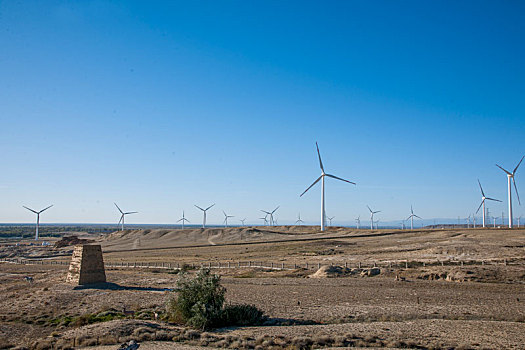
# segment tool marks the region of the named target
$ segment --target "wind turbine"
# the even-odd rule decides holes
[[[39,211],[36,211],[32,209],[25,206],[22,206],[26,209],[36,214],[37,215],[36,228],[35,236],[35,240],[38,240],[39,238],[39,217],[41,213],[48,209],[52,207],[54,205],[51,205]]]
[[[298,215],[298,219],[295,223],[295,224],[299,223],[299,225],[303,225],[301,224],[304,223],[304,222],[305,221],[301,220],[300,213]]]
[[[518,219],[518,228],[520,228],[520,221],[522,216],[519,216]]]
[[[381,212],[382,211],[372,211],[368,205],[367,206],[367,207],[371,214],[371,230],[375,229],[374,228],[373,223],[374,223],[374,219],[373,221],[374,214]]]
[[[329,222],[329,226],[332,226],[332,221],[335,217],[336,216],[332,217],[328,217]]]
[[[485,227],[485,220],[486,222],[485,215],[485,201],[488,200],[494,201],[501,202],[500,200],[487,197],[485,195],[480,182],[478,178],[478,182],[482,196],[482,201],[476,212],[476,214],[477,214],[482,206],[483,206],[483,227]]]
[[[131,212],[123,212],[116,203],[114,203],[117,208],[121,214],[121,216],[117,225],[118,226],[122,221],[121,229],[123,232],[124,228],[124,219],[125,215],[137,213],[139,213],[135,211]]]
[[[206,212],[216,204],[214,204],[210,206],[205,209],[202,208],[196,205],[193,205],[196,207],[202,211],[203,211],[203,226],[201,227],[205,228],[206,226]]]
[[[182,218],[177,221],[177,222],[181,222],[182,220],[182,229],[184,229],[184,225],[185,221],[189,223],[191,222],[185,218],[184,211],[183,212]]]
[[[321,169],[321,176],[316,179],[300,196],[301,197],[321,179],[321,231],[324,231],[325,225],[326,216],[325,209],[325,178],[326,176],[342,181],[352,184],[356,185],[355,183],[335,176],[330,174],[325,173],[319,150],[317,142],[316,141],[316,146],[319,160],[319,164]]]
[[[517,170],[521,163],[525,157],[525,154],[521,159],[517,166],[514,169],[512,173],[506,170],[502,167],[497,164],[495,165],[498,167],[506,173],[508,178],[508,197],[509,219],[509,228],[512,228],[513,223],[512,220],[513,220],[512,213],[512,199],[511,182],[511,178],[514,185],[514,186],[519,205],[521,205],[519,196],[517,188],[514,177]]]
[[[223,210],[223,213],[225,217],[224,222],[222,223],[224,223],[227,228],[228,226],[228,218],[232,218],[235,216],[231,216],[227,215]]]
[[[359,217],[355,219],[356,223],[356,228],[359,229],[360,225],[360,216],[357,216]]]
[[[245,226],[245,222],[246,218],[240,220],[242,224],[242,226]]]
[[[274,225],[274,221],[273,214],[278,210],[280,206],[276,207],[273,211],[269,212],[264,210],[261,210],[262,212],[266,214],[265,217],[269,215],[270,217],[270,226],[272,226]]]
[[[410,219],[411,221],[411,230],[413,230],[413,218],[415,217],[421,219],[423,218],[420,217],[415,214],[414,215],[412,204],[411,206],[411,214],[406,220]]]
[[[266,217],[267,216],[260,218],[258,218],[264,221],[264,224],[265,226],[268,225],[268,221]]]

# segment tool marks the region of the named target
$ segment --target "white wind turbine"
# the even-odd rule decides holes
[[[117,225],[117,226],[121,223],[121,229],[123,232],[124,228],[124,219],[125,215],[137,213],[139,213],[135,211],[131,212],[123,212],[116,203],[114,203],[117,208],[121,214],[121,216]]]
[[[301,225],[305,222],[302,220],[301,221],[300,213],[298,213],[298,219],[295,223],[297,226],[297,224]]]
[[[422,219],[422,218],[413,213],[413,208],[411,205],[411,214],[406,220],[410,219],[411,221],[411,230],[413,230],[413,218],[415,217],[421,219]]]
[[[183,210],[183,213],[182,218],[177,221],[178,222],[182,222],[182,229],[184,229],[184,223],[186,222],[190,223],[190,221],[185,218],[185,215]]]
[[[356,228],[359,229],[360,227],[360,216],[357,216],[359,217],[355,219],[356,223]]]
[[[371,214],[371,230],[375,229],[374,228],[374,219],[373,221],[374,214],[381,212],[382,211],[372,211],[372,210],[367,204],[367,207]]]
[[[25,206],[22,206],[26,209],[36,214],[37,215],[36,228],[35,236],[35,240],[38,240],[39,238],[39,217],[41,213],[48,209],[52,207],[54,205],[51,205],[39,211],[36,211],[32,209]]]
[[[267,226],[268,225],[268,221],[266,215],[265,217],[259,218],[259,219],[263,220],[264,224],[264,226]]]
[[[203,211],[203,226],[201,227],[205,228],[206,226],[206,212],[216,204],[214,204],[210,206],[205,209],[202,208],[196,205],[194,205],[194,206],[202,211]]]
[[[270,222],[269,220],[270,226],[273,226],[274,224],[274,219],[273,214],[278,210],[280,206],[279,206],[274,209],[274,210],[270,212],[263,210],[261,210],[262,212],[266,214],[265,217],[270,216]]]
[[[332,226],[332,220],[336,217],[334,216],[335,217],[330,217],[326,218],[329,220],[329,226]]]
[[[326,216],[325,209],[325,178],[326,176],[342,181],[352,184],[356,185],[355,183],[335,176],[330,174],[325,173],[319,150],[317,142],[316,141],[316,146],[319,160],[319,164],[321,169],[321,176],[316,179],[300,196],[302,196],[320,180],[321,180],[321,231],[324,231],[325,225]]]
[[[224,223],[227,228],[228,226],[228,218],[233,218],[234,216],[227,215],[223,210],[223,213],[225,217],[224,221],[222,222]]]
[[[480,182],[478,178],[478,182],[482,196],[482,201],[476,212],[476,214],[478,213],[481,207],[483,207],[483,220],[482,218],[483,223],[483,227],[486,227],[485,222],[486,222],[485,215],[485,201],[488,200],[494,201],[501,202],[500,200],[487,197],[485,195]]]
[[[512,228],[513,224],[512,219],[513,221],[512,212],[512,199],[511,182],[511,178],[514,185],[516,194],[518,201],[519,204],[521,205],[519,196],[517,188],[514,177],[517,170],[521,163],[525,157],[525,156],[523,156],[518,164],[514,169],[512,173],[506,170],[502,167],[497,164],[495,165],[498,167],[506,173],[508,178],[508,197],[509,219],[509,228]],[[503,226],[503,221],[502,224]]]
[[[240,220],[242,224],[242,226],[246,226],[245,225],[246,218]]]

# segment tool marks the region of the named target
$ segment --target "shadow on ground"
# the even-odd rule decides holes
[[[149,287],[127,286],[122,286],[118,284],[109,282],[103,283],[98,283],[82,285],[77,286],[72,289],[77,290],[93,289],[104,290],[121,290],[144,291],[156,291],[160,292],[171,291],[176,291],[172,288],[159,288]]]

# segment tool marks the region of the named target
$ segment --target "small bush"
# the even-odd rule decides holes
[[[182,323],[191,327],[204,330],[208,328],[235,325],[250,325],[261,324],[265,319],[263,312],[251,305],[229,305],[224,308],[225,294],[226,290],[220,283],[220,276],[211,274],[209,269],[201,269],[194,278],[190,278],[185,272],[181,272],[181,276],[177,283],[177,287],[178,293],[176,297],[169,300],[167,307],[167,312],[168,320],[177,323]]]

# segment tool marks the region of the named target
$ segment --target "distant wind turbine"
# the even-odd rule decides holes
[[[359,229],[360,227],[360,216],[357,216],[359,217],[355,219],[356,223],[356,228]]]
[[[482,200],[476,212],[476,214],[478,213],[481,207],[483,207],[483,227],[486,227],[485,220],[486,222],[485,211],[485,201],[488,200],[494,201],[501,202],[500,200],[487,197],[486,197],[479,179],[478,180],[479,187],[482,195]]]
[[[521,205],[519,196],[514,176],[518,168],[525,157],[525,154],[521,159],[517,166],[514,169],[512,173],[504,169],[504,168],[497,164],[495,165],[498,167],[506,173],[508,178],[508,197],[509,219],[509,228],[512,228],[513,224],[512,219],[513,221],[512,208],[512,203],[511,178],[514,185],[515,190],[519,205]]]
[[[264,221],[264,223],[265,227],[268,223],[267,217],[261,217],[263,218],[258,218]]]
[[[224,223],[227,228],[228,226],[228,218],[233,218],[234,216],[227,215],[223,210],[223,213],[225,217],[224,222],[222,223]]]
[[[194,206],[202,211],[203,211],[203,226],[201,227],[205,228],[206,226],[206,212],[216,204],[212,204],[212,205],[208,207],[205,209],[202,208],[196,205],[194,205]]]
[[[267,215],[264,216],[270,216],[270,222],[269,220],[270,226],[273,226],[274,224],[274,219],[273,214],[278,210],[280,206],[277,206],[273,211],[269,212],[270,211],[260,210]]]
[[[411,230],[413,230],[413,218],[415,217],[421,219],[422,219],[422,218],[413,213],[413,208],[411,205],[411,214],[406,220],[410,219],[411,221]]]
[[[329,226],[332,226],[332,221],[335,217],[336,216],[332,217],[328,217],[329,222]]]
[[[298,213],[298,220],[294,223],[297,224],[301,225],[305,222],[302,220],[301,221],[300,213]]]
[[[245,226],[245,222],[246,218],[240,220],[242,224],[242,226]]]
[[[185,221],[189,223],[191,222],[185,218],[184,210],[183,213],[182,218],[177,221],[178,222],[182,222],[182,229],[184,229],[184,225]]]
[[[321,231],[324,231],[325,225],[326,216],[325,209],[325,178],[326,176],[342,181],[352,184],[356,185],[355,183],[338,177],[330,174],[325,173],[319,150],[318,145],[316,141],[316,146],[319,160],[319,164],[321,169],[321,176],[316,179],[300,196],[301,197],[321,179]]]
[[[36,225],[35,240],[38,240],[39,238],[39,217],[41,213],[48,209],[52,207],[54,205],[51,205],[39,211],[36,211],[32,209],[25,206],[22,206],[26,209],[36,214],[37,216]]]
[[[374,219],[373,221],[374,214],[381,212],[382,211],[372,211],[372,210],[367,204],[367,207],[371,214],[371,230],[375,229],[374,228]]]
[[[137,213],[139,213],[135,211],[131,212],[123,212],[116,203],[114,203],[117,208],[121,214],[121,216],[117,225],[117,226],[121,223],[121,229],[123,232],[124,228],[124,219],[125,215]]]

